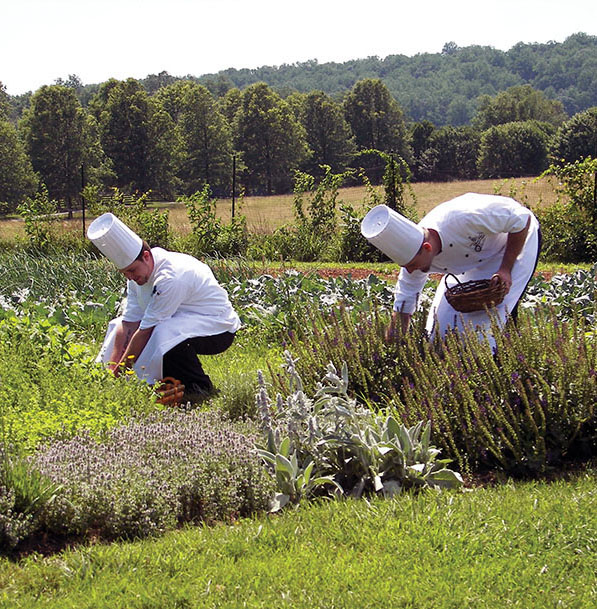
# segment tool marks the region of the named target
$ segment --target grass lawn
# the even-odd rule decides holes
[[[408,607],[423,609],[520,607],[538,609],[560,607],[586,609],[597,606],[597,475],[583,472],[567,482],[506,484],[497,487],[467,491],[405,495],[392,500],[345,500],[306,505],[277,516],[264,516],[228,526],[187,528],[154,540],[78,547],[47,558],[31,556],[17,563],[0,560],[0,606],[12,609],[31,607],[131,609],[135,608],[230,607],[357,608]]]

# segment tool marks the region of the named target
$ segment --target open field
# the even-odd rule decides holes
[[[420,217],[443,201],[468,192],[476,192],[489,194],[496,193],[517,197],[532,207],[555,201],[555,194],[547,179],[536,180],[532,178],[519,178],[510,180],[484,180],[449,182],[448,183],[426,182],[412,184],[418,210]],[[293,194],[249,197],[243,200],[236,200],[235,209],[237,214],[244,214],[247,218],[249,228],[252,232],[269,233],[284,224],[293,222]],[[187,234],[191,230],[186,211],[183,205],[169,202],[156,205],[170,211],[169,218],[170,225],[177,234]],[[0,239],[7,240],[24,236],[24,225],[19,219],[0,220]],[[338,200],[358,207],[362,205],[366,197],[366,187],[341,188]],[[231,217],[232,199],[220,199],[217,205],[218,215],[228,221]],[[80,213],[72,220],[60,220],[64,231],[81,231]]]

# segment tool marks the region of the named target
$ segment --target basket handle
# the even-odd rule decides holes
[[[448,288],[447,280],[449,276],[450,277],[454,278],[459,286],[462,282],[458,279],[458,277],[452,273],[448,273],[444,276],[444,280],[446,288]]]

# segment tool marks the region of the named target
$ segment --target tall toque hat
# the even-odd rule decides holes
[[[424,240],[424,232],[422,228],[407,218],[398,213],[387,206],[382,204],[371,209],[361,222],[361,233],[367,240],[393,260],[402,266],[408,264],[417,254]]]
[[[143,242],[141,238],[112,213],[104,213],[93,221],[88,228],[87,232],[87,236],[102,253],[115,264],[118,269],[124,269],[134,262],[141,252]]]

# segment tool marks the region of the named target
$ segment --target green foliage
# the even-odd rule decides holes
[[[547,166],[547,148],[552,129],[550,125],[533,121],[511,122],[492,127],[482,133],[479,150],[478,162],[479,176],[486,178],[494,178],[518,176],[535,176],[542,172]]]
[[[555,164],[570,164],[588,157],[597,158],[597,105],[576,114],[563,124],[554,137],[550,149],[550,157]]]
[[[353,375],[353,392],[362,399],[380,404],[391,402],[390,413],[409,426],[423,419],[432,421],[434,442],[463,469],[499,468],[511,474],[535,474],[560,463],[577,451],[593,454],[596,429],[595,419],[597,352],[588,326],[576,315],[571,322],[561,322],[553,315],[535,309],[532,317],[524,317],[517,328],[502,333],[495,327],[492,334],[498,337],[497,357],[493,356],[488,343],[470,331],[463,337],[451,335],[440,350],[422,337],[422,327],[404,337],[400,343],[387,344],[383,337],[388,318],[377,313],[305,314],[305,321],[288,338],[289,348],[298,360],[297,368],[306,387],[313,388],[316,382],[313,371],[330,362],[348,361]]]
[[[305,140],[304,128],[293,114],[289,105],[264,83],[257,83],[243,90],[240,107],[235,116],[233,130],[235,137],[235,149],[242,154],[246,167],[243,178],[248,193],[264,193],[283,192],[289,188],[292,174],[308,156],[308,150]]]
[[[368,149],[374,149],[386,152],[393,152],[407,161],[411,161],[411,151],[407,140],[406,125],[402,109],[391,95],[389,90],[381,79],[367,78],[357,82],[347,94],[344,100],[344,111],[355,137],[355,142],[359,150]]]
[[[543,175],[554,176],[556,180],[555,191],[558,196],[565,198],[588,214],[593,224],[597,222],[597,157],[589,157],[562,165],[551,165]]]
[[[224,224],[221,219],[217,217],[216,208],[216,200],[211,197],[211,190],[209,185],[205,185],[202,190],[197,192],[192,195],[179,197],[178,201],[183,202],[186,208],[192,231],[192,239],[184,245],[195,255],[202,256],[206,255],[233,256],[242,254],[246,251],[248,240],[246,217],[242,215],[237,215],[232,218],[229,224]]]
[[[425,146],[417,155],[415,167],[417,178],[422,180],[441,181],[446,181],[454,179],[473,179],[477,177],[477,160],[479,152],[480,138],[480,133],[470,127],[459,127],[445,126],[432,131],[425,137],[425,125],[418,128],[416,134],[422,140],[418,146]]]
[[[73,200],[79,195],[81,182],[81,167],[87,155],[86,149],[89,144],[85,114],[73,89],[58,85],[41,87],[31,98],[30,107],[25,113],[19,126],[34,170],[39,173],[41,182],[46,185],[50,197],[66,202],[71,210]]]
[[[257,328],[261,337],[267,340],[279,340],[289,331],[298,331],[310,316],[309,310],[313,316],[322,305],[328,308],[335,308],[341,305],[359,310],[369,310],[376,303],[389,304],[392,296],[392,291],[385,282],[373,275],[361,280],[340,277],[335,279],[326,280],[292,271],[288,271],[279,277],[267,275],[247,279],[233,278],[227,283],[227,288],[233,303],[240,316],[243,323],[252,328]]]
[[[29,452],[39,444],[58,434],[68,436],[83,428],[91,429],[96,434],[112,426],[134,411],[152,408],[155,402],[151,388],[135,378],[116,379],[94,361],[96,349],[77,341],[73,330],[48,318],[47,310],[43,309],[37,315],[32,313],[21,317],[6,315],[0,322],[0,366],[3,371],[3,381],[0,387],[0,400],[3,424],[14,446]]]
[[[341,105],[337,103],[330,97],[321,91],[312,91],[305,95],[299,110],[299,116],[305,128],[307,143],[313,154],[305,164],[305,170],[312,175],[320,176],[325,166],[329,166],[333,172],[341,172],[345,170],[355,150],[354,138],[343,113]]]
[[[549,261],[555,261],[563,263],[576,262],[586,262],[595,260],[597,256],[597,233],[589,215],[573,203],[560,201],[547,207],[536,209],[536,215],[540,223],[542,234],[542,242],[541,259]]]
[[[168,216],[168,210],[150,209],[148,203],[149,192],[134,196],[128,195],[116,187],[112,189],[109,196],[100,196],[97,188],[89,187],[84,191],[90,213],[96,216],[106,212],[111,212],[124,222],[152,247],[158,246],[168,249],[173,239],[169,229]]]
[[[563,123],[566,118],[562,102],[549,99],[541,91],[534,89],[530,84],[513,86],[493,97],[486,95],[480,97],[477,113],[473,120],[474,126],[482,132],[491,127],[512,122],[536,121],[549,123],[557,127]]]
[[[101,145],[114,173],[114,182],[110,184],[129,193],[152,191],[166,195],[170,194],[172,189],[175,161],[176,135],[171,118],[160,106],[158,102],[149,96],[140,83],[132,78],[120,82],[112,79],[103,84],[90,103],[90,108],[98,123]]]
[[[553,184],[558,200],[552,206],[537,209],[537,215],[541,224],[544,241],[543,249],[545,258],[549,260],[558,260],[564,262],[593,261],[597,253],[597,159],[589,158],[562,165],[551,165],[542,176],[554,177]]]
[[[213,96],[204,86],[186,81],[178,81],[159,90],[156,96],[176,126],[181,140],[180,160],[177,175],[182,182],[182,193],[191,194],[201,190],[205,184],[209,184],[215,191],[228,194],[232,171],[232,139],[230,131],[230,125],[219,110]]]
[[[583,317],[589,326],[594,326],[597,321],[596,311],[597,303],[596,283],[597,271],[597,264],[587,270],[579,269],[573,272],[556,274],[548,281],[543,280],[540,276],[533,278],[525,291],[524,299],[521,304],[522,308],[533,310],[537,308],[548,307],[560,321],[570,322],[577,316]]]
[[[48,190],[43,184],[39,191],[32,197],[27,197],[18,205],[17,210],[23,219],[25,227],[25,232],[29,240],[29,245],[35,250],[43,252],[53,248],[57,240],[56,232],[57,212],[57,202],[49,198]]]
[[[0,216],[16,209],[16,205],[26,196],[33,196],[37,180],[32,168],[30,158],[26,155],[24,147],[19,139],[15,128],[11,123],[0,119],[0,156],[3,160],[0,169]]]
[[[331,362],[327,367],[327,371],[312,400],[306,395],[292,355],[287,350],[284,354],[289,390],[285,398],[279,394],[275,406],[270,399],[262,375],[257,398],[263,433],[266,439],[259,454],[272,467],[276,477],[279,492],[274,500],[272,509],[276,511],[289,502],[298,502],[325,485],[359,498],[363,492],[381,492],[386,496],[392,496],[405,488],[440,487],[458,487],[462,482],[460,476],[444,467],[449,461],[437,460],[439,451],[430,445],[430,424],[419,423],[409,429],[391,417],[377,416],[348,395],[348,369],[345,362],[339,375]]]

